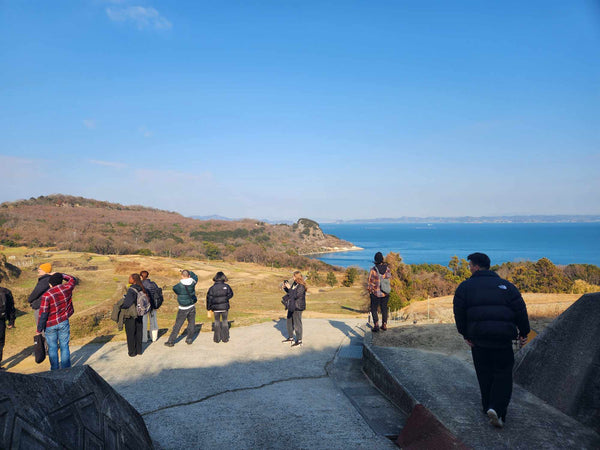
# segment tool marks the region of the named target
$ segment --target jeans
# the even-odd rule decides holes
[[[70,329],[69,320],[64,321],[51,327],[47,327],[45,331],[48,348],[48,357],[50,361],[51,370],[56,370],[60,368],[67,368],[71,367],[69,344],[70,336]],[[59,346],[61,357],[59,367],[58,350]]]
[[[195,315],[196,311],[195,306],[191,307],[191,308],[183,310],[184,309],[179,309],[177,314],[175,323],[170,336],[167,342],[175,343],[179,331],[183,324],[186,319],[188,320],[186,342],[191,342],[194,336],[195,330]]]
[[[382,322],[387,324],[388,316],[388,308],[389,294],[384,297],[378,297],[373,294],[370,294],[370,298],[371,304],[370,302],[371,313],[373,318],[374,324],[378,324],[379,319],[377,309],[381,308]]]
[[[158,327],[156,310],[153,309],[143,316],[142,335],[142,342],[148,342],[148,335],[147,331],[148,327],[148,321],[150,321],[151,339],[154,343],[158,338]]]
[[[214,312],[214,335],[213,340],[218,343],[222,340],[224,342],[229,342],[229,326],[227,318],[228,314],[228,311],[223,311],[221,312]]]
[[[288,311],[287,315],[287,319],[286,323],[288,335],[289,338],[293,338],[293,333],[295,330],[296,336],[295,342],[302,341],[303,328],[302,325],[302,311],[298,310],[292,312]]]

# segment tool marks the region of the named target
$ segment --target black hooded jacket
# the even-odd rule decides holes
[[[519,291],[514,285],[490,270],[477,270],[471,277],[460,284],[456,290],[454,298],[454,314],[458,332],[478,346],[497,348],[508,346],[519,336],[525,337],[530,331],[528,316],[525,303]]]
[[[207,296],[207,310],[218,311],[226,311],[230,309],[229,301],[233,296],[233,292],[230,286],[223,282],[215,282],[215,284],[208,289]]]
[[[38,282],[29,297],[28,301],[31,307],[35,310],[41,308],[41,298],[44,293],[50,288],[49,284],[50,274],[44,274],[38,278]]]

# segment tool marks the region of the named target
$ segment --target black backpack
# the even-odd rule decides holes
[[[155,304],[155,309],[159,309],[163,303],[164,300],[162,288],[159,287],[156,283],[152,281],[152,287],[153,289],[151,290],[153,299]]]

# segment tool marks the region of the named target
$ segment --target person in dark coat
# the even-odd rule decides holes
[[[52,263],[43,263],[36,269],[38,273],[38,282],[29,296],[28,301],[34,313],[34,319],[36,328],[39,320],[39,311],[41,304],[42,295],[50,289],[49,282],[50,277],[52,274]]]
[[[9,289],[0,286],[0,365],[3,357],[3,350],[5,343],[5,338],[6,328],[13,328],[15,323],[16,315],[16,310],[14,304],[14,299],[12,293]],[[0,366],[0,370],[4,370],[4,368]]]
[[[142,317],[142,326],[143,330],[142,335],[142,343],[148,342],[148,332],[147,334],[148,321],[150,324],[151,338],[152,342],[156,342],[158,338],[158,332],[157,311],[158,307],[157,302],[159,294],[159,288],[157,284],[149,278],[149,271],[143,270],[139,273],[142,283],[148,294],[151,306],[151,310]]]
[[[127,340],[128,354],[131,358],[142,354],[143,316],[136,316],[134,317],[126,317],[123,319]],[[132,305],[136,305],[137,303],[138,292],[143,292],[148,295],[139,274],[135,273],[131,274],[128,281],[130,285],[125,295],[121,309],[129,309]]]
[[[219,271],[213,279],[214,285],[209,288],[206,298],[206,304],[207,310],[213,311],[214,315],[214,334],[213,339],[215,343],[223,342],[227,343],[229,339],[228,310],[230,309],[229,301],[234,295],[230,286],[225,282],[229,281],[223,272]]]
[[[283,287],[287,294],[286,308],[287,310],[287,320],[286,322],[288,338],[282,342],[291,342],[293,347],[302,346],[303,329],[302,324],[302,313],[306,308],[306,303],[305,296],[307,291],[307,287],[303,277],[300,271],[293,272],[293,283],[290,285],[287,279],[284,283]],[[295,340],[294,338],[295,331]]]
[[[530,328],[526,306],[521,294],[515,286],[490,270],[490,258],[482,253],[472,253],[468,258],[472,276],[460,284],[456,290],[453,302],[454,313],[457,329],[471,348],[473,360],[481,393],[483,411],[489,418],[492,425],[502,429],[506,420],[506,415],[512,392],[514,355],[511,341],[518,338],[522,346],[526,343]]]

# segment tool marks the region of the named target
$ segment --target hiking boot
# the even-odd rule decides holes
[[[284,343],[293,342],[294,340],[294,339],[290,337],[291,338],[288,338],[282,341],[282,343]]]
[[[377,324],[376,327],[375,325],[372,329],[372,332],[379,332],[380,328]]]
[[[487,415],[490,421],[490,422],[494,427],[501,428],[503,427],[503,422],[501,418],[500,418],[495,410],[490,408],[487,412]]]
[[[387,324],[385,323],[383,323],[381,327],[382,332],[383,331],[386,331],[387,329]]]
[[[298,341],[292,344],[291,347],[296,347],[301,346],[303,345],[301,340],[299,341]]]
[[[186,339],[186,344],[190,345],[194,342],[192,340],[188,339],[187,341]]]
[[[168,341],[163,344],[168,347],[173,347],[174,345],[174,343]]]

